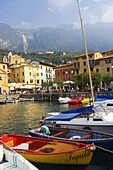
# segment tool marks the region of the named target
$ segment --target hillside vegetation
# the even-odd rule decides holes
[[[44,62],[56,64],[55,65],[65,64],[69,61],[72,61],[75,56],[78,56],[82,54],[85,54],[85,51],[81,51],[73,53],[65,52],[65,55],[63,55],[63,52],[55,52],[52,54],[39,54],[35,52],[31,53],[27,53],[27,54],[20,52],[11,51],[12,53],[13,54],[17,54],[19,55],[26,60],[30,59],[32,62],[32,60],[36,60],[40,61],[44,60]],[[10,51],[8,50],[6,50],[0,49],[0,61],[2,61],[3,56],[8,56],[8,54]],[[91,52],[90,50],[89,52]]]

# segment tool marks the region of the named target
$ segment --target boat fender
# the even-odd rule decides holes
[[[81,136],[73,136],[69,138],[72,139],[72,140],[81,138]]]

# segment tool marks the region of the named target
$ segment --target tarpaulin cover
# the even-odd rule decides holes
[[[65,121],[69,121],[75,117],[79,116],[80,115],[84,113],[71,113],[69,114],[61,114],[47,118],[46,117],[45,121],[59,121],[57,120]]]
[[[84,113],[89,111],[92,110],[93,106],[86,106],[88,107],[84,107],[72,110],[60,112],[63,114],[72,113],[80,113],[80,112]]]

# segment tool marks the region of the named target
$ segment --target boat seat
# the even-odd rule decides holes
[[[92,136],[92,134],[88,134],[84,136],[79,139],[79,140],[83,140],[88,138]]]
[[[64,130],[66,131],[62,131],[56,134],[55,134],[51,136],[55,137],[64,133],[68,132],[68,130]]]

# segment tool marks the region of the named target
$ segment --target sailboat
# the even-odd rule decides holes
[[[48,118],[45,119],[45,123],[49,124],[47,123],[53,124],[59,126],[57,125],[68,127],[78,128],[83,129],[87,129],[92,130],[105,132],[109,133],[113,133],[113,112],[110,111],[102,105],[94,106],[94,100],[93,89],[91,75],[89,63],[87,48],[86,43],[84,31],[83,23],[80,9],[79,0],[77,0],[79,9],[80,16],[82,29],[84,41],[86,54],[88,70],[90,82],[91,92],[93,106],[92,110],[92,114],[91,114],[87,117],[77,118],[77,117],[73,115],[73,118],[68,118],[68,122],[67,120],[61,120],[61,113],[60,115]]]

